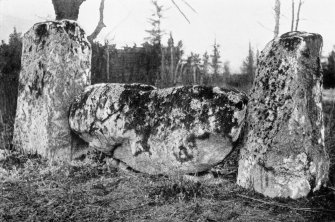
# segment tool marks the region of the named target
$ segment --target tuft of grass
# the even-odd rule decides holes
[[[172,203],[178,201],[183,201],[188,202],[195,198],[201,198],[203,189],[203,185],[198,182],[194,182],[186,180],[186,181],[181,177],[179,178],[169,178],[161,179],[153,183],[149,183],[145,188],[146,192],[148,193],[148,197],[152,200],[152,205],[163,205],[166,203]]]

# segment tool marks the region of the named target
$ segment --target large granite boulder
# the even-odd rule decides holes
[[[291,32],[271,41],[261,53],[259,60],[253,88],[248,106],[247,131],[239,162],[237,183],[243,187],[253,189],[269,197],[286,197],[297,198],[306,196],[312,191],[318,190],[325,182],[328,176],[329,161],[324,144],[324,129],[322,111],[322,75],[320,63],[320,55],[322,44],[322,37],[317,34],[298,32]]]
[[[72,152],[72,145],[76,142],[71,136],[71,132],[68,125],[68,111],[71,103],[77,95],[83,91],[85,86],[90,85],[91,51],[90,45],[86,38],[84,31],[80,28],[76,22],[68,20],[54,22],[53,21],[35,24],[23,37],[23,50],[21,62],[22,68],[19,79],[19,87],[16,118],[15,117],[14,135],[13,142],[18,148],[28,152],[37,153],[50,158],[58,157],[64,159],[70,159]]]
[[[157,89],[152,86],[136,84],[98,84],[87,87],[85,91],[71,106],[69,117],[70,128],[93,147],[111,154],[114,158],[123,162],[135,170],[151,174],[165,174],[169,175],[193,173],[205,171],[222,161],[233,150],[233,145],[240,136],[246,112],[247,98],[245,94],[235,91],[222,89],[217,87],[193,86],[187,86],[164,89]]]

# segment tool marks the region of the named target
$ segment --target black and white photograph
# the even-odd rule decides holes
[[[254,222],[307,221],[328,222],[335,220],[335,0],[0,0],[0,221],[9,222],[34,221],[77,221],[182,222],[186,221],[205,222],[237,221]]]

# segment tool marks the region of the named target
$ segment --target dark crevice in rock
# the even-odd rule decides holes
[[[45,71],[43,70],[42,72],[43,74],[40,80],[39,72],[37,71],[35,71],[35,78],[31,85],[28,86],[29,89],[31,94],[33,94],[35,92],[36,99],[43,95],[43,91],[44,85]],[[40,62],[39,65],[41,64]]]
[[[183,146],[179,146],[178,148],[179,150],[178,152],[174,152],[173,155],[175,156],[176,160],[180,162],[180,163],[184,163],[190,161],[192,161],[194,157],[193,155],[189,153],[187,148]]]
[[[195,139],[204,140],[208,139],[210,137],[210,133],[208,132],[204,132],[206,133],[201,134],[203,135],[195,136]]]
[[[94,91],[94,88],[91,88],[91,89],[86,92],[85,92],[81,95],[77,97],[73,103],[72,103],[70,107],[69,118],[73,118],[75,117],[75,113],[74,110],[79,110],[84,108],[87,101],[92,91]],[[85,117],[87,118],[87,113]]]
[[[38,24],[35,29],[35,34],[38,38],[38,41],[37,39],[36,44],[38,44],[42,42],[42,48],[43,48],[46,41],[44,40],[49,37],[48,25],[44,23],[40,23],[42,24]]]

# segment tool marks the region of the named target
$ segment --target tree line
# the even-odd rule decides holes
[[[151,29],[145,30],[148,34],[141,46],[134,45],[133,47],[126,46],[122,49],[116,49],[116,45],[107,41],[103,44],[96,42],[92,43],[93,52],[92,65],[92,77],[93,83],[102,82],[119,82],[128,83],[137,82],[150,84],[161,88],[179,85],[190,85],[195,84],[225,86],[231,86],[241,88],[246,91],[250,88],[252,83],[256,65],[256,56],[250,44],[248,55],[242,65],[240,75],[232,75],[228,60],[222,64],[221,57],[220,46],[215,39],[210,53],[206,52],[202,55],[192,52],[188,55],[184,55],[183,44],[181,40],[176,43],[170,31],[167,43],[162,43],[162,37],[167,34],[161,27],[164,10],[163,5],[158,4],[157,0],[152,0],[153,10],[152,16],[148,19]]]

